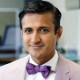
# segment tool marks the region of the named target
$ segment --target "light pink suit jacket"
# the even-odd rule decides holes
[[[20,59],[8,64],[1,67],[0,68],[0,80],[26,80],[27,75],[26,77],[25,73],[26,75],[26,67],[25,69],[26,65],[27,60],[28,62],[29,54],[28,56],[21,59]],[[59,54],[59,58],[57,66],[56,77],[56,79],[54,80],[80,80],[80,65],[77,64],[71,61],[64,58]]]

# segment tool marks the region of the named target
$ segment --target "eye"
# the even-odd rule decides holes
[[[39,30],[43,33],[45,33],[49,32],[49,29],[48,28],[42,28]]]
[[[29,34],[32,33],[33,29],[32,31],[32,28],[27,28],[26,27],[25,32]]]

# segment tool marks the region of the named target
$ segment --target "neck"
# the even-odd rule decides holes
[[[41,65],[47,62],[53,57],[55,53],[54,54],[48,55],[47,55],[44,57],[36,58],[31,56],[31,57],[33,60],[35,62],[39,65]]]

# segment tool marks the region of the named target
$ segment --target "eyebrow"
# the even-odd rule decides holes
[[[49,27],[47,26],[43,26],[39,27],[39,29],[49,29]]]
[[[32,28],[30,27],[26,27],[23,29]]]
[[[49,27],[47,26],[41,26],[37,29],[45,29],[43,28],[49,29]],[[28,27],[24,28],[24,30],[28,29],[32,29],[32,27]]]
[[[28,29],[33,29],[31,27],[27,27],[23,29],[25,30],[23,31],[26,31]]]

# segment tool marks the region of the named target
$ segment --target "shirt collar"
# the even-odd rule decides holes
[[[51,70],[54,71],[56,71],[56,68],[58,60],[58,54],[56,50],[55,51],[55,55],[47,62],[42,65],[44,65],[51,66]],[[29,61],[29,62],[35,65],[39,65],[37,63],[32,60],[31,55]]]

